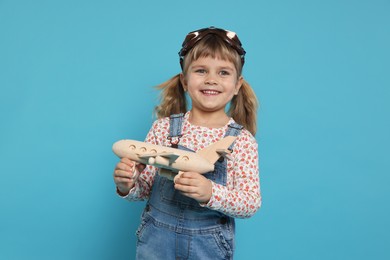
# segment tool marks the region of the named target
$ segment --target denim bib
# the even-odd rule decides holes
[[[159,257],[159,259],[207,259],[208,248],[210,248],[210,255],[214,259],[229,259],[233,256],[234,242],[234,219],[220,212],[203,207],[194,199],[182,195],[179,191],[175,190],[173,181],[172,181],[156,173],[150,198],[143,213],[141,225],[137,232],[138,239],[137,246],[137,259],[155,259],[152,257]],[[182,150],[191,151],[191,150],[178,144],[182,135],[183,114],[177,114],[170,117],[169,137],[172,146]],[[227,165],[226,158],[221,157],[215,164],[214,171],[204,174],[205,177],[218,184],[226,186],[227,178]],[[238,136],[243,127],[237,123],[233,123],[228,126],[225,136]],[[160,231],[167,248],[163,249],[160,244],[156,245],[159,249],[153,251],[150,245],[157,237]],[[153,233],[155,238],[146,236],[144,232],[151,222],[155,229]],[[218,256],[215,252],[220,252],[220,258]],[[233,149],[234,143],[228,148]]]

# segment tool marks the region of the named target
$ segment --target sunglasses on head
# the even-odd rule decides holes
[[[178,53],[180,57],[180,64],[183,69],[184,56],[201,40],[207,35],[214,34],[220,37],[230,46],[237,51],[241,58],[242,65],[244,65],[245,59],[245,55],[246,51],[244,50],[240,41],[238,37],[235,32],[213,27],[208,27],[191,32],[187,35],[182,45],[182,49]]]

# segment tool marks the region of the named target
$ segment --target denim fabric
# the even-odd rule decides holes
[[[200,206],[196,200],[185,196],[174,189],[174,183],[166,178],[156,174],[150,198],[141,217],[141,224],[136,232],[137,236],[137,251],[136,258],[149,260],[158,259],[200,259],[204,260],[211,259],[215,260],[220,259],[233,259],[235,224],[234,218],[224,215],[223,213]],[[204,175],[214,182],[222,185],[226,185],[226,159],[216,161],[215,170]],[[171,136],[180,138],[181,134],[181,124],[180,117],[171,117]],[[235,127],[228,127],[227,135],[238,135],[241,129],[239,125]],[[178,149],[190,150],[186,148],[178,145]]]

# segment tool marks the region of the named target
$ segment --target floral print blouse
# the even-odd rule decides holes
[[[213,210],[219,211],[229,216],[239,218],[247,218],[252,216],[261,206],[261,198],[258,159],[258,146],[256,141],[249,131],[243,129],[235,141],[233,151],[231,155],[233,160],[227,160],[227,182],[225,186],[212,182],[212,194],[211,198],[207,204],[200,204],[203,206]],[[189,111],[184,116],[182,131],[182,136],[180,139],[180,145],[196,151],[204,148],[224,137],[228,125],[234,122],[232,118],[224,127],[218,128],[211,128],[193,125],[189,121]],[[148,199],[153,183],[157,168],[153,166],[147,165],[140,175],[134,187],[125,198],[131,201]],[[168,139],[169,131],[169,117],[155,120],[146,138],[145,142],[158,145],[167,146],[171,145]]]

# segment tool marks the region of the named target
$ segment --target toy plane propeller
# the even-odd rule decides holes
[[[196,152],[187,151],[169,147],[161,146],[133,140],[121,140],[115,143],[112,148],[114,153],[121,158],[128,158],[139,163],[151,165],[160,168],[159,174],[171,179],[180,171],[191,171],[203,174],[214,170],[214,164],[221,156],[231,160],[231,151],[227,149],[235,140],[236,136],[227,136],[203,149]]]

